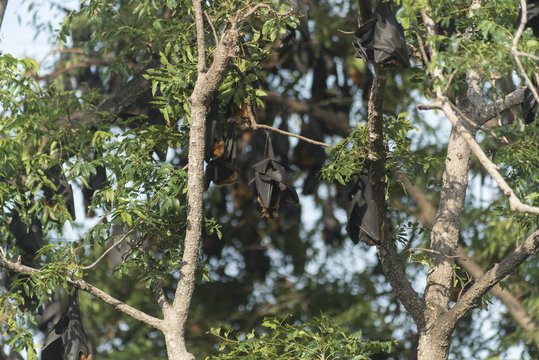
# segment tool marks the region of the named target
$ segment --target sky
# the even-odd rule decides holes
[[[60,27],[60,23],[65,15],[60,13],[57,9],[53,8],[49,1],[8,0],[8,3],[0,32],[0,52],[9,53],[19,58],[26,57],[30,57],[36,59],[39,63],[55,46],[51,39],[50,33],[42,32],[36,35],[31,23],[34,16],[38,20],[50,20],[56,29]],[[64,0],[62,3],[65,8],[72,9],[78,8],[80,1],[76,0]],[[33,2],[39,3],[32,10],[28,10]]]

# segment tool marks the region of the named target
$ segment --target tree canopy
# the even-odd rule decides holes
[[[0,52],[0,330],[0,359],[42,358],[93,359],[242,359],[336,358],[371,359],[492,359],[512,354],[531,359],[539,355],[539,269],[535,253],[539,245],[539,93],[539,2],[531,0],[378,1],[314,0],[268,1],[240,0],[210,1],[87,0],[75,9],[65,8],[61,1],[46,4],[27,0],[21,20],[38,31],[51,33],[54,66],[44,71],[36,60]],[[35,15],[48,5],[65,19],[59,25]],[[8,0],[0,0],[0,27]]]

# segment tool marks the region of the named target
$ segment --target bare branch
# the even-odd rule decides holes
[[[203,12],[212,30],[213,36],[214,36],[214,40],[216,45],[220,42],[219,41],[216,30],[211,19],[206,11],[204,9],[204,12]]]
[[[154,328],[163,331],[163,320],[156,318],[128,305],[105,292],[81,279],[74,279],[68,276],[65,281],[70,285],[89,293],[119,311]],[[19,263],[11,262],[4,259],[0,259],[0,267],[22,274],[38,275],[39,271],[31,267],[23,265]]]
[[[510,314],[523,329],[532,334],[537,334],[535,338],[536,344],[539,344],[539,333],[537,333],[538,326],[532,318],[527,313],[520,302],[510,292],[502,290],[500,286],[497,284],[490,289],[491,294],[500,300],[507,308]],[[437,209],[434,207],[421,188],[411,183],[403,172],[398,171],[393,173],[404,185],[408,194],[418,207],[420,211],[417,216],[422,225],[428,228],[432,228],[436,218]],[[468,255],[463,247],[459,245],[456,254],[458,256],[457,263],[471,275],[475,279],[479,279],[484,273],[479,265],[473,258]]]
[[[316,145],[327,147],[330,146],[329,144],[311,139],[303,136],[285,131],[274,127],[262,124],[259,124],[255,123],[254,125],[252,124],[253,129],[264,129],[279,133],[280,134],[291,137],[294,137],[306,142]]]
[[[110,252],[115,248],[124,242],[127,237],[135,230],[135,226],[133,228],[126,232],[119,241],[110,246],[95,262],[90,265],[79,268],[82,270],[89,270],[93,268]]]
[[[518,299],[507,290],[502,289],[498,283],[490,289],[490,293],[501,301],[507,308],[509,313],[518,324],[527,332],[531,334],[535,334],[534,339],[535,343],[539,346],[539,336],[538,327],[534,320],[530,317]],[[459,246],[457,250],[457,254],[463,261],[458,261],[459,265],[475,279],[480,279],[484,274],[484,273],[480,266],[468,255],[463,247]]]
[[[460,257],[458,256],[450,256],[446,254],[431,249],[421,248],[409,248],[405,250],[404,250],[400,253],[400,257],[402,257],[407,254],[409,253],[418,252],[427,252],[443,256],[449,258],[453,259],[457,259]]]

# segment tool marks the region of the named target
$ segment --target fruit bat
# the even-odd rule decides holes
[[[16,240],[16,245],[27,254],[35,255],[38,250],[42,248],[43,244],[43,237],[42,224],[38,217],[34,214],[30,215],[31,222],[29,227],[27,223],[22,220],[18,212],[14,212],[11,222],[9,226]]]
[[[48,203],[54,202],[54,195],[57,194],[63,197],[66,208],[74,221],[76,217],[75,213],[73,193],[72,188],[62,171],[61,166],[57,164],[46,170],[45,169],[45,174],[50,181],[54,184],[55,190],[48,187],[44,187],[44,193]]]
[[[538,105],[536,100],[531,90],[527,86],[524,93],[524,99],[522,105],[525,123],[528,124],[532,123],[535,119],[537,115],[538,111]],[[537,90],[537,84],[533,83],[536,88]]]
[[[237,172],[235,167],[235,163],[237,155],[237,147],[235,129],[234,124],[229,123],[226,133],[223,133],[220,119],[215,119],[210,130],[210,140],[208,157],[212,159],[208,161],[206,169],[205,180],[205,189],[207,189],[212,181],[217,185],[221,185],[233,183],[237,177]]]
[[[82,325],[78,299],[78,290],[74,290],[73,293],[69,293],[67,309],[47,337],[45,341],[41,359],[44,360],[56,360],[60,359],[71,360],[76,360],[91,359],[91,355],[87,343],[87,338]]]
[[[355,34],[355,40],[353,44],[357,51],[357,56],[362,58],[366,62],[370,61],[377,64],[388,65],[401,65],[405,67],[410,67],[409,58],[403,28],[397,21],[394,15],[391,3],[384,3],[379,0],[374,13],[374,18],[359,27]]]
[[[261,216],[268,218],[278,218],[278,214],[279,206],[282,194],[287,195],[297,204],[299,199],[295,189],[285,170],[275,159],[274,153],[270,138],[268,134],[266,141],[265,159],[253,165],[254,171],[254,179],[250,182],[255,182],[258,195],[257,199],[262,208]]]
[[[376,245],[380,240],[380,231],[381,221],[378,209],[374,197],[372,177],[370,169],[370,164],[366,162],[359,176],[357,182],[349,196],[350,201],[348,205],[347,213],[348,217],[347,231],[352,241],[357,244],[360,239],[360,230],[365,236],[360,240],[371,246]]]

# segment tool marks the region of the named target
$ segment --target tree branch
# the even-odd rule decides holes
[[[535,322],[529,315],[517,298],[509,292],[502,290],[500,286],[497,284],[490,289],[490,293],[502,302],[507,308],[509,313],[513,318],[523,329],[531,334],[535,334],[535,342],[539,347],[539,333],[537,332],[538,326]],[[419,209],[419,214],[417,216],[422,225],[431,229],[436,219],[436,209],[420,187],[412,184],[403,172],[398,171],[393,173],[404,185],[411,199],[415,202]],[[479,279],[484,273],[479,265],[473,258],[468,255],[463,247],[460,244],[457,249],[457,263],[475,279]]]
[[[105,292],[81,279],[74,279],[69,276],[65,278],[67,283],[72,286],[89,293],[115,309],[158,330],[163,330],[163,320],[154,317],[128,305]],[[0,259],[0,267],[22,274],[37,275],[39,274],[39,270],[33,268],[22,264],[9,261],[5,259]]]
[[[170,360],[194,359],[193,355],[187,352],[184,336],[188,313],[195,285],[199,248],[202,231],[203,209],[203,190],[206,117],[209,105],[228,69],[230,59],[238,54],[239,48],[238,44],[239,32],[236,22],[232,22],[230,29],[223,31],[222,36],[213,53],[213,61],[208,70],[199,63],[197,67],[198,73],[193,92],[189,99],[191,106],[188,155],[187,206],[187,228],[185,236],[180,274],[172,306],[163,308],[164,318],[166,325],[165,340]],[[205,61],[205,57],[200,57],[200,50],[204,47],[203,30],[201,23],[202,15],[201,0],[193,0],[195,15],[197,22],[197,46],[199,50],[198,62]]]
[[[499,172],[497,167],[486,155],[470,133],[470,131],[460,124],[460,121],[453,111],[448,99],[444,97],[445,98],[438,99],[441,104],[441,108],[452,124],[456,128],[458,132],[465,140],[482,165],[489,174],[496,182],[504,194],[508,196],[511,210],[515,211],[535,214],[539,214],[539,208],[522,203],[515,193],[507,183]]]
[[[528,314],[518,299],[508,291],[502,289],[498,283],[497,283],[488,291],[494,296],[502,302],[506,307],[509,313],[516,322],[528,333],[533,334],[535,343],[539,348],[539,337],[538,326],[532,318]],[[475,279],[480,279],[484,274],[484,273],[480,266],[468,255],[463,247],[459,246],[457,250],[457,254],[461,260],[457,260],[460,266]]]
[[[443,315],[440,321],[448,321],[454,325],[461,318],[470,310],[476,307],[477,300],[479,299],[496,284],[515,271],[517,267],[521,265],[528,257],[536,253],[539,246],[539,230],[536,230],[525,240],[523,244],[519,246],[510,254],[498,264],[495,265],[488,271],[475,281],[471,288],[463,294],[463,295],[451,309]]]

